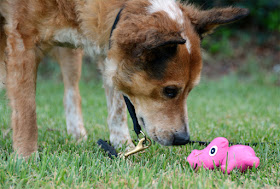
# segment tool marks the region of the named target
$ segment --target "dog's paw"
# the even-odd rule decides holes
[[[110,142],[115,149],[125,148],[125,151],[127,151],[131,150],[135,148],[135,146],[132,141],[130,137],[131,136],[125,137],[118,137],[110,136]]]
[[[87,133],[84,127],[85,126],[80,126],[80,127],[73,129],[68,129],[67,132],[69,135],[73,135],[71,136],[76,139],[78,142],[82,141],[86,141],[87,139]]]

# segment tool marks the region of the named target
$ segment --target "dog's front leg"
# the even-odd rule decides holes
[[[6,64],[7,68],[7,93],[10,100],[12,111],[12,118],[11,122],[13,130],[13,147],[16,153],[21,156],[26,157],[30,156],[33,152],[37,151],[37,144],[38,132],[36,120],[36,104],[35,100],[36,88],[37,64],[40,58],[36,57],[34,48],[30,45],[28,48],[23,38],[22,39],[20,34],[15,31],[9,31],[7,42],[7,46],[6,50],[7,54]]]
[[[83,54],[82,50],[78,49],[71,49],[59,47],[55,47],[51,53],[58,61],[60,65],[63,77],[64,85],[64,104],[66,120],[67,128],[67,132],[72,135],[77,139],[87,139],[87,134],[84,126],[81,107],[81,99],[79,89],[79,81],[81,76],[82,58]]]
[[[107,119],[110,132],[110,141],[112,145],[116,148],[120,147],[124,144],[126,144],[128,148],[133,148],[134,146],[131,139],[128,128],[127,121],[127,115],[125,103],[123,99],[123,97],[121,93],[113,88],[113,87],[106,86],[106,84],[104,84],[106,94],[108,113],[108,119]]]

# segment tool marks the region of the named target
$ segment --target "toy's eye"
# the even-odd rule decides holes
[[[209,151],[209,155],[211,156],[215,156],[218,151],[218,147],[216,146],[212,146]]]

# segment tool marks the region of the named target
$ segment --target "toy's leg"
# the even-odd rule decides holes
[[[38,130],[36,120],[36,104],[35,100],[36,90],[37,64],[40,58],[36,57],[34,48],[25,46],[26,44],[17,31],[11,27],[11,30],[7,30],[8,35],[6,53],[7,51],[7,59],[6,63],[7,69],[7,85],[6,85],[8,97],[9,97],[12,111],[12,118],[11,123],[13,130],[13,147],[16,153],[21,156],[26,157],[30,156],[33,152],[37,151],[37,146]]]
[[[228,163],[227,169],[227,173],[230,174],[230,173],[236,166],[236,165],[235,161],[232,161]],[[222,165],[221,168],[221,169],[223,172],[224,174],[226,170],[226,165]]]
[[[52,53],[58,61],[60,65],[63,77],[64,85],[64,104],[66,120],[67,128],[67,132],[72,135],[77,139],[87,139],[87,134],[84,126],[81,107],[81,99],[79,89],[79,82],[81,74],[82,60],[83,52],[79,49],[75,49],[75,50],[67,48],[58,47],[54,48]]]
[[[251,168],[252,168],[254,165],[256,169],[259,165],[260,161],[258,157],[249,157],[249,159],[248,157],[244,163],[246,166],[244,169],[242,166],[242,171],[245,171],[248,167]]]

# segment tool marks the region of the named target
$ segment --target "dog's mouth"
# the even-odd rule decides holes
[[[188,132],[186,136],[184,134],[186,133],[177,133],[173,131],[175,130],[159,129],[155,126],[152,127],[149,122],[149,119],[148,121],[143,118],[145,117],[140,116],[138,117],[137,117],[142,128],[141,128],[147,135],[149,137],[156,142],[164,146],[178,145],[182,145],[186,144],[186,140],[187,141],[190,139],[184,139],[188,137]],[[151,127],[153,128],[150,128]]]

